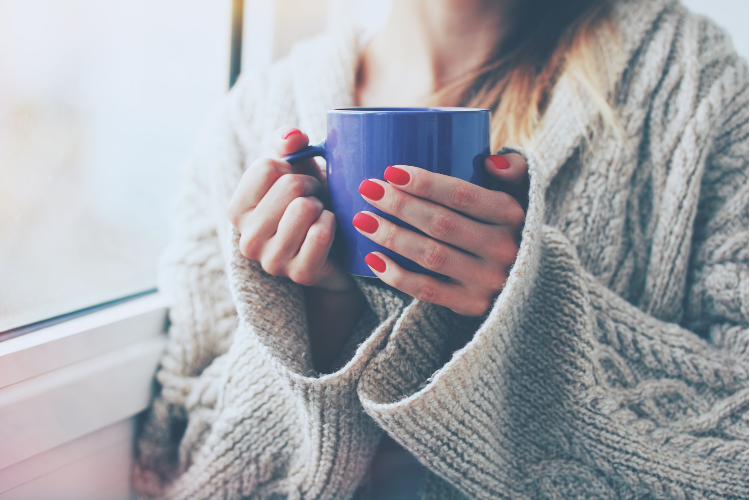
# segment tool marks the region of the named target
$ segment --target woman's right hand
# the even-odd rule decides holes
[[[293,166],[286,162],[269,158],[262,158],[257,160],[246,170],[228,206],[228,218],[240,235],[239,248],[242,255],[251,260],[259,262],[266,272],[275,276],[284,276],[301,285],[315,287],[334,292],[345,292],[356,288],[355,282],[331,257],[330,252],[335,233],[336,223],[333,213],[324,209],[325,185],[325,175],[311,158]],[[308,145],[308,136],[297,129],[287,126],[275,131],[275,147],[279,158],[295,152]]]

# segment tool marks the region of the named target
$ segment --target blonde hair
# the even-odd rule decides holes
[[[614,66],[620,55],[615,29],[610,19],[611,0],[521,0],[513,18],[519,19],[518,28],[504,38],[513,41],[497,48],[496,52],[482,67],[439,90],[432,99],[438,99],[462,89],[461,106],[491,109],[492,113],[491,132],[493,151],[510,144],[528,146],[547,105],[553,85],[564,74],[569,78],[575,97],[589,99],[600,116],[603,129],[619,133],[622,129],[609,102],[613,94],[615,82]]]

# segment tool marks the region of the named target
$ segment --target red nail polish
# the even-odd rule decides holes
[[[352,224],[357,228],[367,233],[374,233],[378,229],[379,225],[378,221],[370,215],[361,212],[357,213],[353,219]]]
[[[367,265],[374,269],[377,273],[383,273],[386,269],[386,263],[379,257],[373,253],[369,253],[364,259]]]
[[[403,185],[407,184],[410,180],[410,174],[404,170],[397,167],[392,166],[388,166],[384,173],[384,179],[394,184],[399,185]]]
[[[381,185],[369,180],[363,180],[359,187],[359,193],[368,198],[375,201],[380,200],[384,196],[385,192],[384,188]]]
[[[497,169],[502,170],[506,169],[510,167],[510,163],[508,159],[501,155],[492,155],[487,157]]]
[[[289,138],[291,136],[295,134],[301,134],[303,133],[299,130],[295,128],[293,128],[289,130],[282,135],[282,139],[285,140]]]

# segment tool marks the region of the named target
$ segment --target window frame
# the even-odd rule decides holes
[[[167,342],[167,299],[163,294],[153,293],[29,333],[0,343],[0,427],[6,431],[3,440],[3,452],[0,456],[0,495],[16,487],[17,475],[2,474],[16,465],[95,432],[131,418],[146,409],[150,405],[153,375]]]

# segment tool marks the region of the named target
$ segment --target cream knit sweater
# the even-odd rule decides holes
[[[626,55],[613,101],[628,140],[598,134],[587,140],[599,122],[591,105],[574,95],[567,77],[561,77],[527,156],[531,175],[530,201],[521,248],[505,288],[485,318],[467,320],[439,306],[412,300],[370,280],[358,281],[370,304],[354,331],[350,349],[336,373],[318,374],[312,368],[301,287],[271,275],[241,256],[224,211],[244,169],[258,157],[272,154],[271,133],[283,123],[296,124],[317,141],[324,137],[326,109],[351,105],[359,48],[354,34],[331,35],[297,46],[292,55],[261,75],[244,75],[217,112],[189,163],[177,205],[173,240],[161,263],[161,289],[172,298],[170,341],[157,376],[159,390],[140,432],[134,483],[144,497],[184,499],[366,499],[368,465],[385,431],[427,466],[420,498],[748,498],[748,70],[719,29],[669,0],[621,0],[614,16]]]

